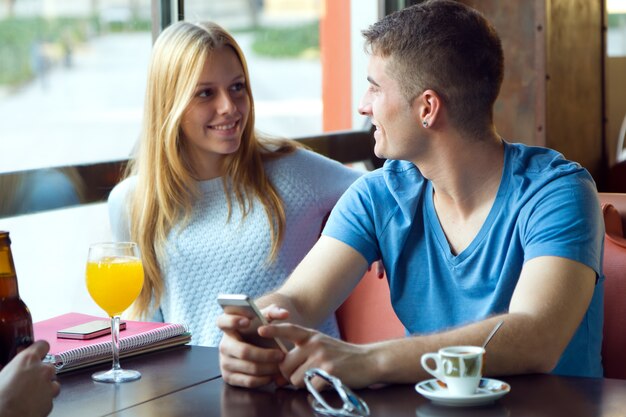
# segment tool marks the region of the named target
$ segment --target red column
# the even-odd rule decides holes
[[[350,24],[350,0],[324,0],[324,7],[320,23],[320,42],[322,73],[323,127],[324,131],[344,130],[352,128],[351,71]]]

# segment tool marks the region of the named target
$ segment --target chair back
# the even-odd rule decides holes
[[[604,306],[604,320],[602,354],[604,377],[626,379],[626,243],[626,194],[612,193],[599,193],[605,224],[605,244],[603,266],[605,277]]]
[[[342,339],[351,343],[368,343],[395,338],[403,337],[405,333],[404,327],[396,315],[391,305],[389,288],[387,278],[378,279],[373,267],[372,271],[367,272],[348,298],[335,313]]]
[[[626,193],[598,193],[599,198],[601,205],[610,204],[616,209],[621,220],[622,226],[622,233],[626,232]],[[612,234],[619,233],[619,231],[612,230]]]

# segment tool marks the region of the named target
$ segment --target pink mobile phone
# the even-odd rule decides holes
[[[255,330],[261,325],[268,324],[266,320],[252,299],[246,295],[240,294],[223,294],[218,296],[218,302],[226,313],[238,313],[246,316],[252,319],[256,318],[253,323]],[[259,336],[256,331],[241,335],[246,342],[261,347],[267,347],[278,348],[287,354],[288,350],[284,342],[277,338],[270,339]]]
[[[57,331],[57,338],[87,340],[102,336],[111,333],[111,325],[110,320],[95,320],[89,322],[63,329]],[[120,331],[126,329],[126,322],[122,321],[120,323]]]

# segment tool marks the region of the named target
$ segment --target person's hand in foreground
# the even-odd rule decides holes
[[[223,379],[228,384],[250,388],[263,386],[275,382],[279,385],[283,385],[287,382],[281,375],[279,366],[286,355],[279,349],[257,347],[244,341],[241,335],[247,332],[256,332],[255,324],[251,318],[240,315],[224,313],[218,317],[216,324],[225,333],[219,346],[220,367]],[[268,322],[276,320],[284,320],[289,316],[287,310],[271,305],[261,310]]]
[[[51,364],[43,363],[42,361],[49,349],[49,344],[45,341],[37,341],[14,357],[0,372],[0,415],[4,417],[35,417],[48,415],[52,409],[52,400],[60,393],[60,386],[55,377],[55,367]]]

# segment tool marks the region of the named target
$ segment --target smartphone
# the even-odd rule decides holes
[[[57,338],[86,340],[95,338],[112,333],[111,332],[111,324],[110,320],[95,320],[89,322],[63,329],[57,331]],[[122,321],[120,323],[120,331],[126,329],[126,322]]]
[[[242,294],[220,294],[217,300],[224,312],[243,315],[253,320],[251,328],[252,330],[248,333],[242,334],[243,339],[247,342],[256,346],[271,348],[278,348],[287,354],[288,350],[284,342],[277,338],[272,339],[261,337],[256,330],[259,326],[269,324],[254,302],[249,296]]]

